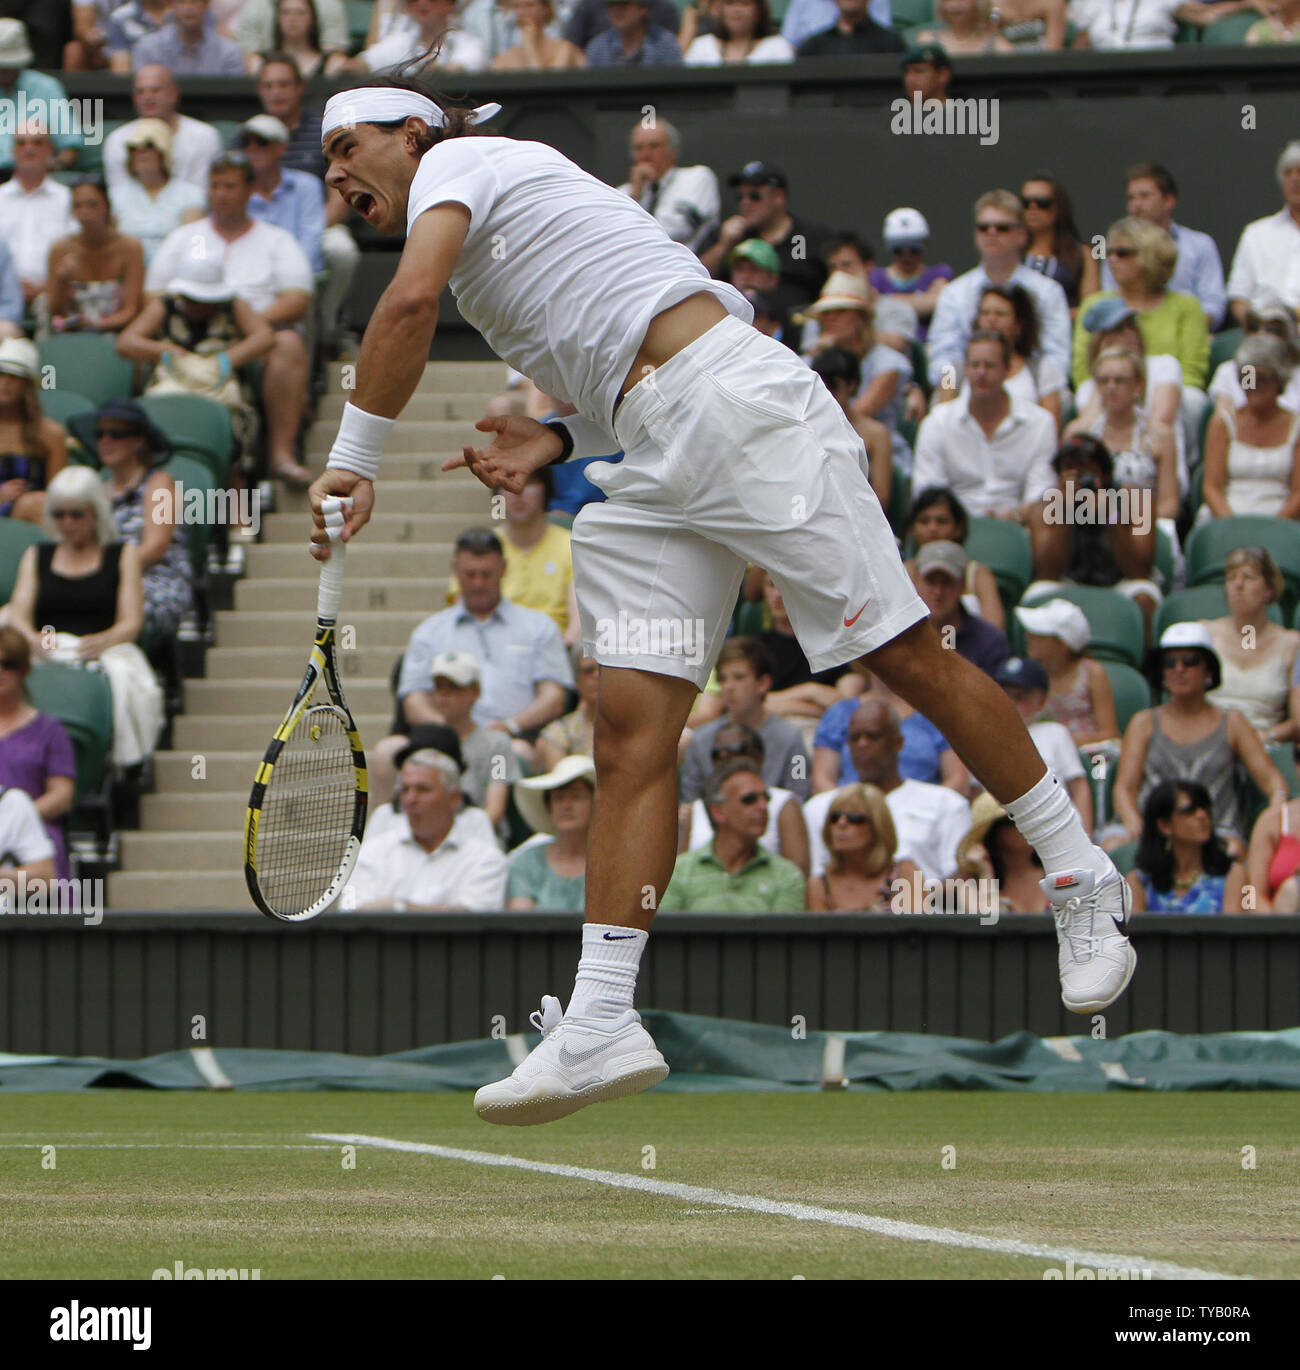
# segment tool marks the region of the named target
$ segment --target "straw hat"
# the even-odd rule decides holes
[[[817,317],[832,310],[854,309],[869,313],[872,309],[869,284],[865,279],[846,272],[832,272],[826,282],[818,299],[803,312],[808,317]]]
[[[983,792],[973,801],[971,807],[971,828],[958,844],[956,855],[958,872],[964,875],[978,874],[971,858],[971,852],[974,847],[983,845],[991,828],[999,821],[1007,817],[1006,811],[991,794]]]
[[[27,338],[9,338],[0,343],[0,373],[20,376],[30,381],[36,381],[39,369],[39,357],[36,345]]]
[[[586,780],[594,790],[596,771],[592,757],[581,755],[571,755],[562,759],[552,771],[546,775],[522,779],[514,784],[514,797],[518,810],[534,832],[557,836],[558,832],[546,802],[546,794],[579,779]]]

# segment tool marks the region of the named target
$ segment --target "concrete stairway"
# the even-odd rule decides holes
[[[276,513],[264,518],[262,542],[248,550],[246,577],[235,587],[235,610],[216,614],[216,642],[206,655],[206,678],[186,683],[186,713],[174,722],[174,749],[156,755],[156,792],[143,799],[140,831],[122,833],[122,868],[107,881],[109,909],[245,910],[258,917],[247,892],[242,867],[242,830],[249,790],[261,754],[291,700],[310,651],[318,573],[307,547],[309,517],[306,496],[280,491]],[[389,438],[377,491],[377,514],[349,552],[340,628],[352,628],[351,646],[338,652],[345,693],[367,747],[389,732],[393,708],[388,684],[391,668],[418,622],[444,606],[452,542],[461,528],[490,523],[492,496],[467,472],[442,473],[438,468],[466,442],[482,440],[472,429],[490,397],[504,389],[507,369],[500,363],[441,363],[428,366],[419,390]],[[330,367],[330,385],[307,443],[307,465],[322,470],[346,397],[340,366]]]

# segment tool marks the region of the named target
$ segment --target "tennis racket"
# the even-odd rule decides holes
[[[333,547],[331,559],[321,564],[315,640],[304,676],[292,704],[266,750],[252,788],[245,823],[245,876],[254,903],[266,915],[287,922],[303,922],[319,914],[336,899],[350,877],[358,855],[366,819],[368,795],[367,768],[361,740],[341,689],[335,653],[335,628],[344,580],[345,546],[339,539],[351,500],[326,499],[322,506]],[[323,679],[329,701],[315,699]]]

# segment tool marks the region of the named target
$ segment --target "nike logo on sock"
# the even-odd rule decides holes
[[[611,934],[607,932],[603,935],[603,940],[631,940],[635,935],[634,933],[628,934]]]

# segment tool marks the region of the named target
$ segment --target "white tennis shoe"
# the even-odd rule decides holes
[[[1072,1011],[1081,1014],[1102,1010],[1114,1002],[1129,985],[1138,957],[1125,933],[1132,900],[1131,888],[1111,862],[1109,873],[1099,880],[1092,870],[1078,869],[1054,873],[1039,883],[1053,905],[1058,939],[1058,965],[1064,1005]]]
[[[667,1077],[670,1069],[634,1009],[613,1020],[567,1019],[557,998],[544,995],[540,1012],[533,1012],[531,1020],[544,1038],[508,1078],[479,1088],[473,1106],[483,1121],[506,1125],[533,1125],[556,1120],[593,1103],[619,1098],[651,1088]]]

